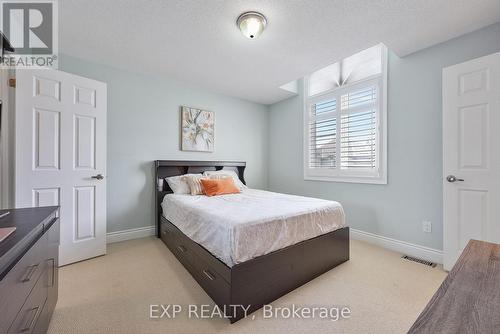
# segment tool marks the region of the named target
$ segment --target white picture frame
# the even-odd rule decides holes
[[[215,112],[186,106],[181,106],[181,151],[208,152],[214,152],[215,136]]]

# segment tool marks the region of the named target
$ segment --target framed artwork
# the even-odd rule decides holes
[[[181,149],[184,151],[214,152],[214,134],[215,116],[214,112],[185,106],[181,106]]]

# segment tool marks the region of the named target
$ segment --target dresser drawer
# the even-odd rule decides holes
[[[0,313],[2,321],[0,323],[0,333],[5,333],[7,329],[14,319],[28,296],[32,290],[35,284],[39,279],[46,266],[47,250],[47,234],[43,234],[21,258],[0,282]]]
[[[58,297],[58,254],[59,250],[60,230],[60,224],[59,219],[50,226],[47,232],[48,236],[48,248],[46,264],[47,263],[46,277],[47,281],[48,295],[46,304],[45,309],[49,315],[45,319],[50,319],[53,311],[56,305]],[[36,328],[41,328],[38,324]]]
[[[47,299],[47,289],[45,276],[41,276],[38,280],[28,298],[17,315],[8,332],[8,334],[27,334],[32,333],[43,311],[44,306]]]

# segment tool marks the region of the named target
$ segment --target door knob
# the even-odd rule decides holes
[[[452,175],[448,175],[446,178],[447,181],[451,183],[459,181],[464,181],[464,179],[457,178],[456,176]]]
[[[101,180],[105,177],[101,174],[96,174],[98,175],[91,176],[91,178],[99,180]]]

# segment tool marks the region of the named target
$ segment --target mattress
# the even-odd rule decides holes
[[[202,246],[230,267],[235,265],[320,235],[328,233],[345,226],[345,216],[342,206],[337,202],[252,189],[243,189],[242,193],[210,197],[202,195],[194,196],[182,194],[167,194],[162,201],[163,216],[177,227],[187,236]]]

